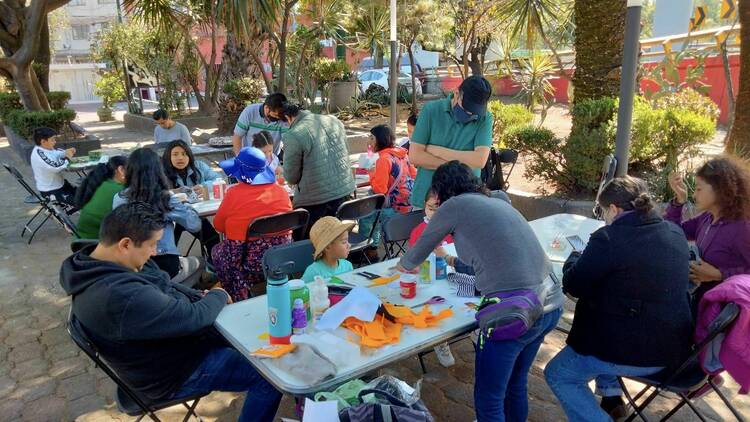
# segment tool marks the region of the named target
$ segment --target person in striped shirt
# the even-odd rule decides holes
[[[274,142],[273,153],[282,160],[282,143],[281,138],[282,134],[288,130],[289,126],[287,123],[279,120],[279,115],[283,105],[286,101],[286,97],[280,93],[275,93],[268,96],[263,103],[252,104],[247,106],[240,115],[236,124],[232,138],[233,149],[236,156],[242,147],[252,147],[253,139],[253,135],[265,131],[269,132]]]

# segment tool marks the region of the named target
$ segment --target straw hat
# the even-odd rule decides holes
[[[345,223],[334,217],[326,216],[318,220],[313,226],[310,231],[310,239],[314,247],[314,251],[313,255],[316,260],[320,257],[326,247],[330,244],[343,233],[350,231],[355,225],[357,223],[351,222]]]

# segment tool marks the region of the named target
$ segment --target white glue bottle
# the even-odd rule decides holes
[[[308,285],[308,287],[310,294],[310,306],[312,313],[312,320],[313,324],[319,320],[322,315],[330,306],[330,300],[328,297],[328,289],[325,280],[319,276],[315,276],[313,282]]]

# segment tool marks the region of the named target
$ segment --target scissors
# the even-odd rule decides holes
[[[438,296],[434,296],[432,297],[426,301],[415,305],[410,306],[411,309],[419,307],[425,305],[438,304],[442,304],[446,301],[444,297]]]

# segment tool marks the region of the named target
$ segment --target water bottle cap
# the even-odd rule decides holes
[[[300,289],[305,287],[305,283],[303,280],[299,279],[291,279],[293,280],[289,280],[290,289]]]

